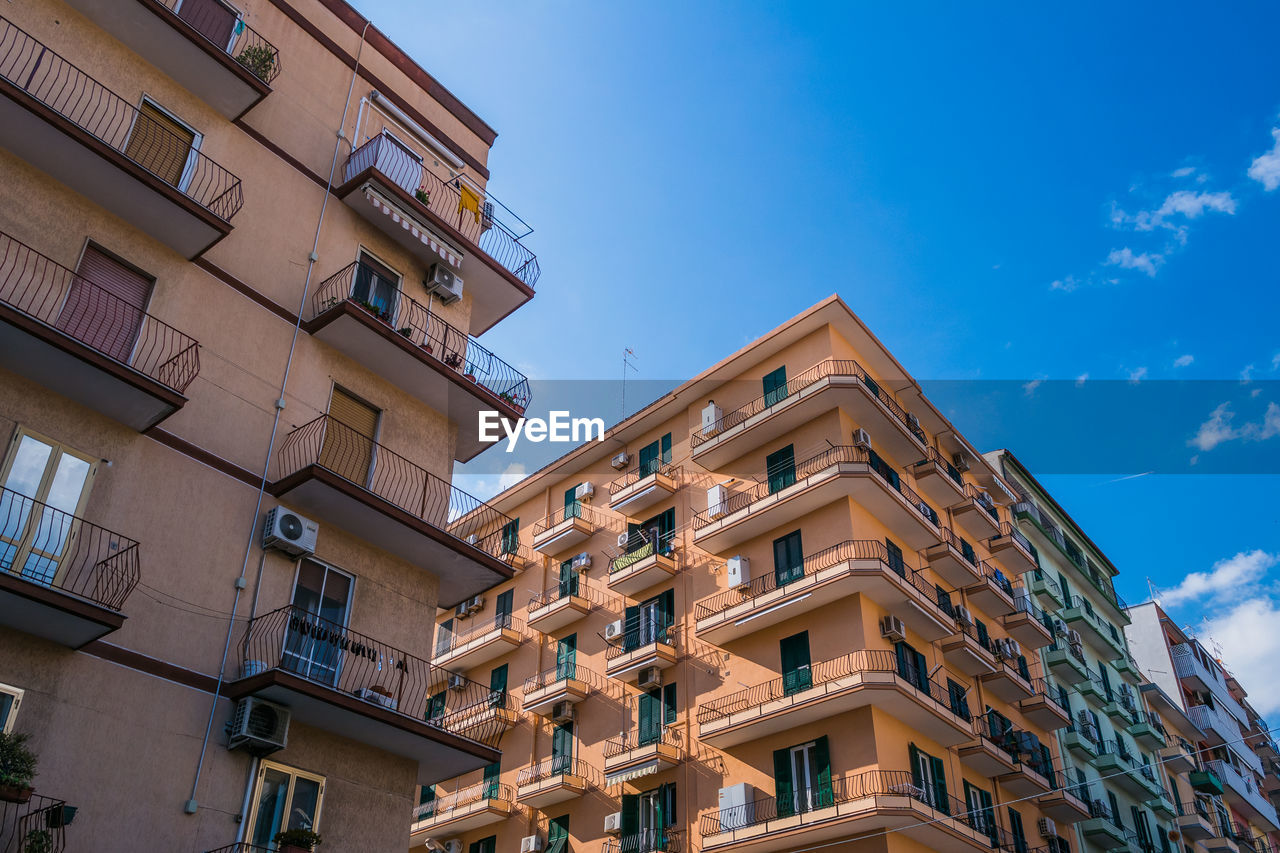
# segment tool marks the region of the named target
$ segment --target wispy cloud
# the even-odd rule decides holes
[[[1025,395],[1029,397],[1033,396],[1035,392],[1043,382],[1044,380],[1040,378],[1037,378],[1024,383],[1022,387]]]
[[[1148,374],[1148,368],[1144,365],[1129,371],[1128,380],[1132,383],[1140,383]]]
[[[1269,192],[1280,188],[1280,126],[1271,130],[1274,143],[1271,150],[1260,155],[1253,160],[1248,170],[1248,177],[1262,184],[1264,190]]]
[[[1258,549],[1248,552],[1241,552],[1231,557],[1217,562],[1206,572],[1193,572],[1185,576],[1180,584],[1172,589],[1161,591],[1159,598],[1163,606],[1174,607],[1194,600],[1213,599],[1223,595],[1237,595],[1244,587],[1255,583],[1263,577],[1269,569],[1280,562],[1280,557]]]
[[[1186,221],[1194,220],[1208,212],[1213,212],[1233,215],[1236,211],[1236,202],[1229,191],[1205,192],[1189,190],[1178,190],[1167,195],[1158,207],[1129,214],[1117,206],[1113,206],[1111,220],[1114,226],[1147,233],[1158,229],[1165,229],[1175,232],[1180,242],[1185,242]]]
[[[1173,363],[1174,368],[1181,368],[1189,366],[1194,362],[1194,356],[1190,354],[1186,354],[1179,356]]]
[[[1240,373],[1240,378],[1241,382],[1246,383],[1250,382],[1252,379],[1252,372],[1256,369],[1256,365],[1251,363],[1245,366]]]
[[[1178,178],[1182,178],[1192,176],[1196,171],[1195,167],[1190,166],[1186,167],[1182,167],[1175,170],[1171,173],[1171,177]]]
[[[1273,356],[1271,363],[1271,370],[1274,371],[1280,368],[1280,353],[1278,353]]]
[[[1109,254],[1104,262],[1105,266],[1118,266],[1124,269],[1131,269],[1140,271],[1151,277],[1155,276],[1159,267],[1164,263],[1163,255],[1143,252],[1139,254],[1134,252],[1128,247],[1120,249],[1113,249]]]
[[[1077,377],[1075,381],[1076,387],[1083,387],[1089,378],[1089,372],[1084,372]]]
[[[1195,435],[1188,443],[1202,451],[1209,451],[1226,442],[1234,440],[1257,441],[1267,440],[1280,434],[1280,406],[1273,402],[1269,403],[1261,420],[1257,422],[1248,422],[1238,428],[1234,426],[1235,415],[1229,402],[1224,402],[1214,409],[1207,420],[1200,425]]]

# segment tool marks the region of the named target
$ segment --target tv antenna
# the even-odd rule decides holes
[[[638,369],[635,365],[634,360],[636,357],[632,348],[625,346],[622,358],[621,410],[619,421],[625,419],[627,412],[625,398],[625,390],[628,370],[638,373]]]

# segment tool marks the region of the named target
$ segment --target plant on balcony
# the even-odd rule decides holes
[[[48,829],[36,829],[28,832],[23,840],[22,853],[51,853],[55,849],[53,835]]]
[[[460,353],[452,352],[454,353],[447,353],[444,358],[444,361],[447,366],[457,369],[461,367],[462,363],[462,357]]]
[[[425,206],[430,206],[430,192],[424,187],[420,187],[415,192],[415,197]]]
[[[243,49],[236,58],[238,62],[255,76],[264,81],[268,80],[274,70],[276,59],[274,52],[268,47],[264,45],[253,45]]]
[[[307,829],[291,829],[278,833],[273,840],[278,846],[282,853],[308,853],[321,844],[322,839],[319,834]]]
[[[361,299],[356,302],[367,311],[385,322],[390,322],[390,315],[389,311],[382,309],[366,300]]]
[[[37,773],[37,756],[26,746],[28,734],[6,733],[0,732],[0,800],[11,802],[24,803],[29,802],[33,789],[31,783]]]
[[[406,339],[410,337],[411,331],[411,327],[406,326],[401,328],[397,329],[397,333]]]

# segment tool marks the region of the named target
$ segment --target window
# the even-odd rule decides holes
[[[898,674],[916,688],[928,692],[929,686],[927,663],[924,655],[920,653],[907,643],[900,641],[895,644],[895,650]]]
[[[56,321],[56,327],[78,340],[126,364],[130,362],[152,291],[154,279],[91,244],[85,248]]]
[[[557,647],[556,660],[556,680],[570,679],[576,677],[576,633],[559,640]]]
[[[971,720],[970,711],[967,702],[967,688],[948,677],[948,685],[949,703],[952,713],[966,720]]]
[[[436,791],[434,785],[420,786],[419,807],[423,806],[429,803],[433,803],[436,798]]]
[[[496,835],[492,835],[473,842],[469,846],[469,853],[496,853]]]
[[[777,810],[780,817],[809,811],[829,806],[834,803],[829,755],[828,737],[822,736],[811,742],[774,751],[774,766]]]
[[[812,686],[811,662],[808,633],[807,631],[784,638],[780,641],[780,653],[784,692],[787,696],[802,691]]]
[[[138,109],[126,144],[125,155],[167,183],[181,190],[185,188],[190,176],[190,165],[201,138],[194,130],[149,99],[144,96]]]
[[[7,733],[11,732],[24,695],[24,690],[4,684],[0,684],[0,732]]]
[[[302,623],[295,627],[293,618],[285,640],[282,662],[283,667],[303,677],[329,685],[336,685],[343,660],[342,631],[347,624],[354,581],[351,576],[308,558],[300,562],[293,595],[294,616]]]
[[[0,568],[41,584],[52,584],[57,580],[65,550],[76,532],[75,516],[81,512],[96,472],[95,460],[25,429],[19,429],[13,437],[5,463],[2,482],[6,492],[0,492]],[[38,511],[31,501],[43,503],[45,507]]]
[[[429,722],[437,722],[444,715],[446,708],[446,702],[447,694],[443,690],[431,695],[428,699],[426,710],[424,715],[424,719]]]
[[[946,786],[944,765],[941,760],[918,749],[915,744],[909,744],[909,757],[914,786],[919,790],[922,801],[945,814],[950,814],[950,804]]]
[[[439,656],[448,652],[452,646],[453,636],[453,628],[454,622],[453,618],[448,618],[438,625],[435,648],[435,655]]]
[[[765,375],[763,381],[764,404],[766,408],[773,405],[788,397],[786,371],[785,365]]]
[[[640,695],[637,700],[638,734],[638,745],[645,745],[652,744],[660,740],[664,721],[663,698],[662,688],[655,688]]]
[[[514,590],[506,590],[496,596],[495,605],[496,609],[495,618],[495,627],[504,628],[510,628],[512,625],[512,618]]]
[[[902,548],[890,540],[886,539],[885,542],[887,553],[887,561],[890,568],[900,576],[905,576],[905,564],[903,558]]]
[[[978,788],[965,781],[964,785],[965,803],[971,824],[974,829],[988,836],[992,841],[993,847],[998,844],[999,835],[996,825],[992,796],[989,792]]]
[[[939,607],[946,613],[954,618],[955,612],[952,602],[950,592],[944,589],[941,585],[935,584],[935,593]]]
[[[672,725],[676,723],[677,719],[677,691],[676,684],[673,683],[663,686],[663,721],[664,725]]]
[[[352,284],[351,299],[365,307],[385,322],[391,323],[396,320],[401,276],[369,253],[361,249],[354,273]]]
[[[567,853],[569,837],[569,815],[563,815],[549,820],[547,853]]]
[[[518,550],[519,540],[519,518],[515,518],[503,525],[501,533],[501,555],[515,554]]]
[[[552,775],[569,774],[572,770],[572,763],[574,751],[574,725],[571,721],[557,725],[553,730],[552,743]]]
[[[978,642],[985,650],[991,647],[988,628],[985,623],[975,617],[974,622]]]
[[[643,477],[656,472],[671,462],[672,444],[672,433],[667,433],[657,440],[642,448],[639,452],[639,475]]]
[[[786,488],[796,482],[796,471],[793,445],[789,445],[765,457],[769,492],[773,493]]]
[[[498,797],[500,772],[500,761],[496,761],[484,767],[482,781],[483,797],[487,799],[493,799]]]
[[[562,562],[559,567],[558,586],[558,597],[562,599],[578,595],[579,589],[579,573],[571,560]]]
[[[1028,853],[1029,848],[1026,840],[1023,822],[1021,815],[1016,809],[1010,807],[1007,809],[1010,828],[1010,831],[1013,837],[1014,853]]]
[[[631,853],[646,853],[663,849],[666,841],[666,830],[676,823],[675,784],[666,784],[640,794],[624,794],[621,798],[621,850]]]
[[[773,541],[773,545],[775,568],[775,583],[779,588],[803,577],[804,573],[801,532],[797,530]]]
[[[321,466],[362,487],[367,485],[374,460],[374,446],[380,412],[339,387],[333,386],[328,411],[329,418],[325,426],[323,441],[318,461]]]
[[[273,844],[275,835],[287,829],[303,829],[319,832],[325,778],[284,765],[263,760],[254,779],[250,802],[249,831],[248,842],[265,848]]]
[[[672,507],[657,515],[638,524],[628,524],[628,541],[626,554],[634,555],[633,559],[638,560],[653,553],[656,546],[658,553],[669,553],[675,532],[675,509]],[[615,570],[620,569],[621,565],[615,564]]]

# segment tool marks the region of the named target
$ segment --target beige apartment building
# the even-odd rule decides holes
[[[490,686],[491,715],[506,728],[500,761],[423,790],[415,815],[411,849],[471,853],[833,850],[1070,851],[1073,823],[1090,817],[1088,803],[1065,779],[1053,732],[1071,723],[1057,687],[1039,666],[1037,650],[1052,643],[1051,627],[1019,579],[1037,564],[1033,547],[1010,523],[1011,494],[996,471],[922,394],[919,386],[844,303],[834,296],[795,317],[495,498],[494,506],[513,520],[508,547],[521,555],[519,575],[441,615],[433,660],[441,669]]]
[[[454,675],[438,697],[430,646],[433,615],[514,576],[520,554],[504,547],[505,514],[450,486],[452,465],[481,451],[475,413],[487,408],[515,418],[530,401],[526,379],[474,339],[533,296],[539,263],[522,241],[529,229],[486,190],[494,131],[343,0],[23,0],[0,11],[0,533],[0,726],[27,735],[39,759],[34,794],[24,802],[0,801],[0,850],[272,850],[282,828],[319,831],[328,852],[404,849],[418,788],[495,762],[501,726],[487,716],[489,688]]]

